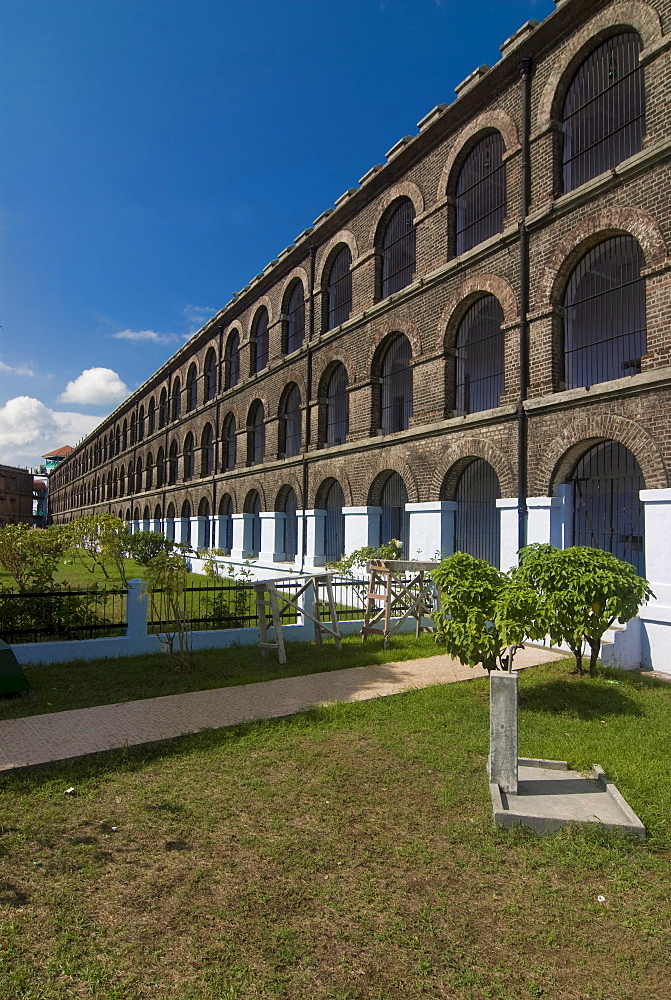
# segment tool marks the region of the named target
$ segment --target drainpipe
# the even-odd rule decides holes
[[[309,248],[309,321],[306,366],[306,413],[305,442],[302,461],[302,486],[303,498],[301,562],[300,572],[304,572],[304,566],[307,553],[307,523],[306,508],[308,493],[308,470],[307,455],[311,442],[311,410],[312,388],[312,350],[315,327],[314,309],[315,301],[314,287],[315,283],[316,246],[312,245]]]
[[[517,456],[518,478],[518,550],[527,545],[528,510],[527,506],[528,420],[525,404],[528,395],[529,375],[529,336],[528,319],[530,291],[529,235],[526,222],[530,207],[531,191],[530,127],[531,83],[533,68],[533,59],[525,58],[518,64],[522,80],[522,140],[521,163],[522,214],[519,243],[520,257],[520,287],[519,396],[517,408]]]

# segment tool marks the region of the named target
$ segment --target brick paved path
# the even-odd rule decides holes
[[[0,771],[75,757],[95,752],[167,739],[211,728],[290,715],[303,710],[333,702],[350,702],[372,699],[440,683],[453,682],[486,675],[484,669],[464,667],[444,654],[421,659],[285,678],[245,685],[168,696],[0,721]],[[557,659],[557,651],[528,647],[516,654],[515,665],[519,668]]]

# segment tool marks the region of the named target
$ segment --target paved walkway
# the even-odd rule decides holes
[[[334,702],[362,701],[441,683],[459,681],[487,675],[484,669],[464,667],[444,654],[421,659],[285,678],[245,685],[182,694],[0,721],[0,771],[81,756],[96,752],[168,739],[206,729],[291,715],[300,711]],[[557,659],[557,651],[527,647],[516,654],[515,665],[517,669]]]

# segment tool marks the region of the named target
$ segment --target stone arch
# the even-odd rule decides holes
[[[505,147],[505,157],[507,158],[518,151],[520,147],[518,127],[512,117],[502,109],[493,109],[479,115],[466,125],[453,141],[451,150],[441,173],[436,196],[438,202],[442,201],[455,185],[455,179],[463,161],[479,139],[484,137],[487,132],[497,131],[501,134]]]
[[[555,54],[555,64],[549,74],[538,104],[535,122],[535,131],[547,130],[556,118],[568,83],[580,65],[593,49],[608,36],[615,34],[623,28],[636,30],[641,37],[644,50],[659,43],[663,36],[660,18],[657,12],[647,3],[642,0],[619,0],[618,4],[610,4],[587,22],[580,30],[576,32],[563,50]]]
[[[297,280],[301,281],[303,287],[305,300],[307,304],[307,300],[309,285],[309,278],[305,268],[301,266],[297,266],[285,277],[282,285],[281,300],[281,310],[284,314],[287,299],[291,289]]]
[[[224,483],[222,486],[222,490],[221,495],[218,499],[217,504],[217,511],[219,515],[221,512],[221,504],[224,497],[228,495],[230,497],[232,505],[232,513],[236,513],[240,510],[238,505],[239,501],[237,492],[231,483]]]
[[[255,479],[248,482],[244,490],[243,513],[250,513],[251,494],[254,492],[258,493],[261,503],[261,510],[265,511],[269,510],[267,503],[266,491],[263,487],[261,480]]]
[[[473,275],[463,281],[446,305],[441,314],[436,333],[435,350],[441,352],[448,346],[453,347],[457,329],[461,320],[470,307],[480,297],[490,294],[494,296],[500,304],[504,314],[504,325],[519,322],[519,305],[516,292],[506,279],[496,274],[484,273]]]
[[[344,366],[347,373],[348,381],[350,385],[356,380],[354,361],[348,352],[342,348],[334,348],[320,355],[320,367],[315,373],[315,383],[318,387],[318,396],[323,392],[326,382],[336,364],[340,363]]]
[[[367,369],[364,378],[372,371],[374,364],[379,362],[387,342],[395,335],[402,334],[407,338],[411,346],[413,362],[422,355],[422,343],[418,327],[413,323],[404,320],[399,326],[398,319],[389,319],[376,326],[375,335],[370,339]]]
[[[320,249],[318,262],[316,269],[317,277],[315,286],[319,288],[323,287],[326,279],[326,274],[336,253],[341,247],[345,245],[349,248],[353,266],[359,255],[358,245],[354,234],[349,230],[341,230],[334,236]]]
[[[373,250],[377,247],[380,234],[390,215],[390,210],[394,202],[402,198],[409,198],[414,207],[415,218],[423,212],[425,203],[424,197],[418,185],[410,181],[404,181],[396,184],[387,190],[377,203],[378,208],[375,221],[370,231],[367,250]]]
[[[654,218],[642,209],[622,206],[613,206],[599,211],[587,217],[558,243],[539,283],[536,308],[543,308],[552,304],[561,305],[565,285],[578,262],[593,247],[614,236],[625,234],[633,236],[638,242],[644,255],[646,267],[663,264],[667,257],[667,248],[660,226]]]
[[[244,336],[241,335],[241,346],[243,341],[250,341],[252,329],[263,306],[267,309],[269,320],[268,324],[270,329],[275,321],[272,301],[268,295],[263,295],[258,297],[248,311],[245,320],[243,332]],[[232,325],[242,327],[242,321],[238,320]]]
[[[479,458],[487,462],[494,470],[498,479],[502,496],[515,496],[517,491],[516,479],[513,467],[504,453],[485,439],[474,437],[466,437],[448,446],[442,461],[435,469],[430,488],[430,500],[439,500],[442,492],[447,493],[449,499],[453,499],[458,481],[469,461]]]
[[[290,474],[276,493],[273,509],[277,512],[283,511],[287,496],[290,490],[293,490],[296,497],[298,510],[302,509],[302,490],[298,478]]]
[[[283,371],[283,382],[275,388],[273,395],[273,402],[274,404],[272,414],[266,410],[266,419],[277,416],[280,407],[283,403],[290,385],[294,384],[298,387],[301,398],[301,409],[305,408],[307,393],[305,379],[301,371],[296,366]]]
[[[536,465],[536,481],[533,487],[534,495],[550,495],[557,485],[567,480],[580,457],[593,445],[606,440],[614,440],[626,447],[635,457],[640,467],[648,489],[669,487],[668,473],[659,447],[648,432],[632,420],[613,414],[602,414],[595,412],[575,418],[549,444],[542,457],[542,461]]]
[[[335,480],[340,484],[345,498],[345,506],[355,506],[353,487],[343,459],[339,461],[327,464],[328,474],[323,476],[316,486],[312,486],[309,495],[309,501],[313,509],[323,509],[324,495],[328,487]]]
[[[387,451],[369,465],[363,478],[361,491],[362,497],[362,505],[379,506],[379,495],[387,478],[385,474],[396,472],[404,481],[408,495],[408,502],[419,502],[421,498],[416,477],[408,463],[397,454]]]

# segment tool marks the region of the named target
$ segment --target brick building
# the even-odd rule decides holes
[[[659,599],[645,611],[642,659],[658,662],[671,618],[671,493],[667,470],[671,463],[671,315],[668,306],[671,266],[671,116],[671,0],[558,0],[555,12],[540,24],[531,20],[504,43],[498,63],[477,68],[458,88],[455,102],[438,106],[419,122],[417,134],[405,137],[259,274],[66,458],[51,476],[51,516],[57,521],[96,511],[113,511],[136,526],[162,531],[201,547],[217,544],[236,562],[251,555],[266,576],[268,568],[308,568],[368,543],[401,536],[408,556],[464,549],[507,568],[525,541],[589,544],[609,549],[647,574]]]
[[[23,523],[33,524],[33,475],[28,470],[4,465],[0,465],[0,525]]]

